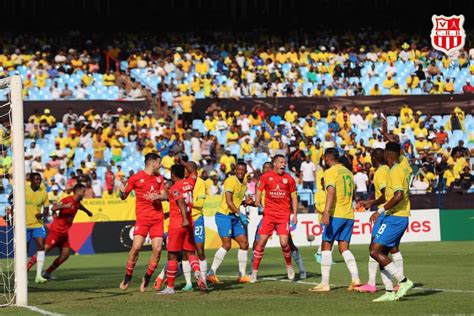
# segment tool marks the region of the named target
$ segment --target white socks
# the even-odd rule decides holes
[[[385,270],[395,279],[399,282],[406,278],[405,277],[403,273],[395,266],[393,262],[391,262],[383,268]]]
[[[342,257],[344,258],[346,265],[351,275],[352,281],[359,281],[358,269],[357,266],[355,258],[351,252],[350,250],[347,250],[342,253]]]
[[[190,264],[188,260],[183,260],[182,262],[182,266],[184,277],[185,277],[186,285],[192,285],[191,280],[191,268]]]
[[[45,260],[45,251],[37,251],[37,265],[36,276],[37,278],[42,276],[43,269]]]
[[[216,252],[214,258],[211,268],[209,272],[209,275],[215,275],[217,271],[217,270],[222,263],[227,253],[227,252],[224,248],[220,247]]]
[[[321,283],[328,285],[329,285],[330,269],[331,271],[332,261],[332,251],[321,251],[321,270],[322,278]]]
[[[200,259],[199,261],[200,271],[201,277],[205,280],[206,280],[207,268],[207,261],[206,259],[202,261]]]
[[[368,283],[369,285],[374,286],[376,285],[376,278],[377,270],[379,266],[379,263],[369,256],[368,269],[368,276],[369,274]]]
[[[241,277],[246,275],[246,271],[248,255],[248,250],[244,250],[240,249],[238,251],[238,258],[239,272],[239,276],[241,276]],[[216,254],[217,256],[217,253]]]
[[[401,274],[404,274],[403,263],[403,258],[400,251],[396,253],[392,254],[392,260],[395,266],[399,271],[400,269]]]
[[[159,278],[163,280],[165,278],[165,274],[167,269],[167,262],[166,262],[158,276]]]
[[[393,283],[391,279],[391,275],[384,269],[382,269],[380,270],[381,274],[381,278],[387,292],[388,291],[393,291]]]

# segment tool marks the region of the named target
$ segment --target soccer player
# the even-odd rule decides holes
[[[354,187],[353,174],[339,162],[339,154],[336,148],[329,148],[325,150],[324,159],[325,163],[328,168],[324,172],[324,181],[326,188],[326,201],[324,210],[320,221],[324,225],[322,238],[321,265],[322,282],[309,290],[313,292],[330,292],[329,280],[332,263],[332,248],[334,241],[338,241],[338,247],[341,254],[351,275],[352,281],[347,290],[353,290],[360,284],[357,266],[355,259],[349,248],[354,222],[354,213],[352,205]]]
[[[293,242],[291,233],[287,236],[289,236],[289,242],[291,250],[291,255],[297,264],[300,274],[299,279],[307,279],[307,274],[303,262],[302,258],[297,247]],[[256,228],[254,241],[252,249],[255,249],[258,242],[260,236],[258,232],[261,226],[262,218]],[[265,162],[262,168],[262,174],[272,170],[273,166],[271,162]],[[264,205],[264,197],[265,193],[263,190],[261,200],[261,204]],[[252,256],[251,263],[253,267],[253,251]],[[258,183],[257,186],[258,188]]]
[[[30,182],[30,185],[26,185],[25,190],[27,239],[28,245],[33,238],[36,244],[37,253],[31,257],[27,267],[28,272],[36,262],[38,264],[36,272],[35,283],[43,283],[47,282],[47,279],[43,278],[42,275],[45,258],[45,241],[46,233],[42,219],[48,215],[49,205],[48,195],[44,187],[41,186],[42,182],[42,176],[38,173],[31,173],[29,178]]]
[[[128,180],[126,187],[119,187],[121,200],[125,200],[133,189],[135,191],[136,201],[136,222],[134,230],[133,243],[128,255],[126,271],[124,278],[120,285],[121,290],[126,290],[132,278],[133,272],[141,249],[147,235],[150,235],[152,247],[152,252],[150,256],[148,266],[140,287],[140,291],[144,292],[149,283],[151,277],[159,262],[162,246],[164,233],[163,222],[164,220],[163,209],[161,201],[166,199],[163,176],[159,175],[160,169],[160,157],[154,153],[145,154],[145,169],[131,176]]]
[[[53,221],[49,228],[46,240],[45,254],[49,253],[53,249],[58,247],[60,255],[54,261],[48,269],[43,273],[43,277],[48,280],[52,279],[51,273],[69,258],[70,247],[69,242],[69,230],[79,209],[84,212],[91,218],[93,214],[81,204],[81,202],[85,194],[85,186],[81,184],[76,184],[73,188],[73,195],[62,199],[58,204],[53,205],[52,210],[53,213],[58,211],[58,215],[53,217]]]
[[[375,169],[373,180],[375,191],[375,200],[360,201],[359,204],[369,210],[373,207],[378,206],[385,203],[385,189],[387,185],[387,181],[389,170],[389,168],[386,164],[384,157],[384,150],[380,148],[377,148],[372,151],[371,156],[372,165]],[[377,291],[376,284],[376,275],[379,264],[369,255],[368,270],[369,278],[367,283],[357,288],[359,292],[375,293]],[[372,241],[380,227],[384,215],[382,214],[375,220],[372,230]],[[398,246],[393,248],[398,250]],[[398,255],[394,254],[392,255],[395,257]],[[396,253],[401,256],[398,251]],[[375,212],[374,215],[379,213]]]
[[[205,280],[201,275],[199,265],[199,261],[195,254],[195,246],[193,226],[191,214],[193,199],[193,191],[196,180],[196,168],[190,163],[181,161],[179,158],[177,163],[171,167],[171,178],[173,185],[170,189],[169,201],[170,203],[170,219],[168,231],[168,241],[167,246],[168,254],[168,258],[166,278],[167,287],[158,293],[161,295],[171,295],[175,294],[174,287],[175,278],[178,271],[178,258],[181,252],[183,252],[183,259],[189,261],[194,272],[199,287],[202,292],[207,289]],[[190,175],[185,179],[185,168]]]
[[[222,196],[220,208],[215,217],[219,235],[221,239],[222,243],[221,247],[216,251],[212,265],[209,271],[207,280],[214,284],[219,284],[223,283],[218,278],[216,274],[219,267],[222,263],[227,253],[231,248],[232,238],[239,244],[238,257],[239,272],[238,283],[248,283],[250,279],[246,272],[248,252],[249,245],[245,227],[248,223],[247,216],[240,211],[240,205],[244,206],[253,204],[253,200],[249,198],[245,199],[245,194],[247,190],[247,183],[245,179],[247,171],[247,165],[243,162],[238,162],[236,166],[236,174],[228,177],[224,182],[224,195]]]
[[[410,213],[409,188],[409,181],[407,172],[400,163],[401,147],[399,143],[393,142],[386,143],[384,157],[390,169],[388,175],[387,186],[385,190],[385,198],[387,202],[377,210],[377,214],[384,214],[379,228],[370,246],[370,256],[379,263],[381,271],[382,280],[386,289],[386,293],[382,296],[372,301],[376,302],[394,301],[403,297],[413,286],[413,282],[406,278],[402,270],[393,263],[388,256],[390,250],[399,245],[401,239],[408,225]],[[399,288],[395,293],[393,287],[392,278],[399,282]]]
[[[201,277],[206,280],[207,262],[204,249],[205,241],[205,227],[203,209],[204,203],[207,196],[207,191],[205,182],[201,177],[197,177],[193,192],[192,218],[194,225],[194,236],[197,255],[199,262]],[[192,269],[188,260],[183,260],[182,265],[183,273],[185,277],[186,284],[182,291],[192,291],[191,274]],[[198,169],[194,162],[190,162],[195,167],[193,168]]]
[[[259,185],[256,194],[255,206],[260,208],[262,192],[265,191],[265,202],[262,223],[259,232],[260,237],[254,250],[253,271],[249,281],[254,284],[257,279],[258,269],[264,253],[264,248],[269,238],[275,229],[278,233],[287,269],[288,279],[293,280],[295,276],[295,272],[291,264],[291,248],[288,241],[289,237],[290,212],[294,212],[291,221],[293,225],[297,225],[297,205],[296,184],[293,178],[289,174],[285,172],[286,166],[286,158],[282,155],[275,155],[272,160],[273,166],[273,170],[266,173],[261,176]]]

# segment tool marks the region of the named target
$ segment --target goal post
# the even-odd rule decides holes
[[[12,124],[11,122],[12,136],[13,171],[14,223],[14,245],[15,267],[15,276],[16,306],[27,306],[28,301],[27,260],[26,224],[25,187],[25,173],[24,150],[24,125],[23,102],[22,83],[20,75],[17,75],[10,78]]]
[[[22,81],[20,75],[16,75],[11,77],[0,79],[0,89],[7,89],[6,97],[6,101],[2,101],[2,109],[7,112],[1,116],[8,116],[9,120],[10,138],[10,148],[12,156],[12,165],[11,172],[12,176],[13,210],[13,220],[8,219],[8,213],[6,216],[8,222],[7,226],[13,224],[13,243],[10,238],[9,229],[5,229],[5,242],[8,248],[11,243],[13,246],[13,252],[7,251],[6,253],[7,263],[13,255],[14,264],[6,264],[7,271],[0,271],[2,274],[6,273],[7,277],[3,278],[8,285],[3,284],[3,290],[6,297],[10,297],[6,304],[12,304],[14,299],[16,306],[27,306],[28,302],[27,259],[25,190],[24,127],[23,104]],[[14,297],[8,296],[6,292],[13,292]],[[15,271],[8,271],[11,269]]]

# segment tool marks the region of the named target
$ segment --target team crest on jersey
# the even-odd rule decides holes
[[[175,190],[173,193],[174,196],[177,197],[179,196],[179,191]]]
[[[161,183],[161,178],[159,177],[155,178],[157,179],[157,183],[161,184],[159,183]]]
[[[146,180],[142,178],[142,179],[139,180],[140,183],[142,183]]]
[[[448,55],[452,55],[454,52],[458,51],[464,47],[466,35],[464,29],[463,30],[464,16],[462,15],[453,15],[449,17],[442,15],[432,15],[433,28],[431,34],[431,42],[433,47],[437,50],[443,52]]]
[[[269,181],[273,181],[273,177],[269,177]]]
[[[285,178],[282,179],[283,184],[287,184],[288,182],[289,181]]]

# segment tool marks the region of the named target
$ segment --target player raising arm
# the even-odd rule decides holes
[[[62,199],[58,204],[53,205],[52,210],[53,213],[58,211],[58,215],[53,217],[53,221],[49,228],[46,240],[45,254],[49,253],[53,249],[58,247],[60,255],[54,261],[48,269],[43,273],[43,277],[48,280],[51,279],[51,273],[69,258],[70,247],[69,240],[69,230],[71,227],[78,210],[85,212],[91,218],[93,214],[80,203],[84,197],[85,193],[85,186],[81,184],[76,184],[73,189],[73,195]]]
[[[338,241],[338,247],[341,254],[351,275],[352,281],[347,290],[353,290],[360,284],[357,266],[355,259],[349,248],[354,222],[354,213],[352,205],[354,187],[353,176],[350,170],[343,166],[339,160],[339,154],[336,148],[327,148],[323,158],[328,169],[324,171],[324,181],[326,188],[326,204],[321,219],[323,226],[321,261],[322,282],[309,290],[313,292],[326,292],[330,291],[329,280],[332,261],[332,248],[334,241]]]
[[[159,261],[162,247],[164,232],[163,224],[164,218],[163,213],[163,209],[161,201],[167,198],[165,193],[163,177],[159,175],[160,169],[160,157],[156,154],[150,153],[145,156],[145,169],[129,177],[126,188],[120,187],[120,199],[125,200],[133,189],[135,191],[136,199],[136,222],[134,232],[133,243],[128,255],[125,275],[123,280],[120,285],[121,290],[126,290],[132,277],[135,265],[138,259],[139,253],[147,236],[150,235],[152,246],[152,252],[150,256],[147,270],[142,280],[140,291],[144,292]]]
[[[293,212],[292,223],[297,225],[297,207],[296,184],[294,180],[289,174],[285,172],[286,166],[286,158],[282,155],[275,155],[272,160],[273,166],[273,170],[261,175],[259,187],[257,188],[255,206],[260,208],[262,192],[265,191],[265,201],[261,226],[259,230],[259,239],[254,250],[253,271],[249,281],[254,284],[257,279],[258,269],[264,253],[264,249],[269,237],[273,234],[275,229],[279,237],[281,246],[287,269],[287,275],[290,280],[294,279],[295,273],[291,263],[291,248],[289,244],[289,229],[290,213]]]
[[[404,296],[413,286],[413,282],[405,277],[403,271],[396,267],[387,255],[393,248],[398,246],[403,235],[408,225],[410,213],[409,188],[408,178],[406,172],[399,162],[400,160],[400,144],[394,142],[390,142],[386,144],[384,157],[390,169],[388,176],[387,186],[385,190],[385,198],[388,202],[379,208],[377,212],[384,215],[379,228],[370,246],[370,256],[379,263],[381,271],[382,280],[386,290],[386,294],[372,301],[377,302],[394,301]],[[392,282],[392,278],[399,282],[399,289],[395,294]]]

